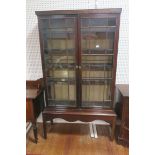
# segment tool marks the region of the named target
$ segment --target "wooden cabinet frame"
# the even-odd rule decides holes
[[[79,111],[78,111],[78,116],[80,115],[80,111],[81,111],[81,115],[87,108],[88,110],[86,113],[87,117],[89,121],[94,119],[92,118],[97,119],[97,115],[102,117],[103,115],[102,114],[104,113],[111,117],[111,122],[114,122],[115,116],[114,118],[115,113],[113,112],[114,94],[115,88],[116,70],[117,62],[118,44],[119,34],[120,16],[121,10],[122,9],[119,8],[115,9],[102,9],[94,10],[96,9],[82,10],[63,10],[43,11],[37,11],[35,12],[38,17],[39,36],[40,40],[40,44],[41,54],[42,64],[43,74],[45,86],[45,92],[47,107],[46,106],[45,111],[43,114],[45,122],[48,119],[45,119],[51,117],[53,120],[54,116],[58,116],[61,113],[61,117],[66,118],[68,118],[71,112],[73,118],[73,114],[77,112],[77,111],[75,110],[81,110]],[[48,102],[48,98],[46,74],[45,67],[43,43],[42,29],[41,26],[41,19],[46,17],[53,16],[53,15],[72,16],[75,18],[75,32],[74,30],[75,38],[75,42],[76,70],[76,78],[75,76],[76,84],[76,106],[74,107],[58,106],[50,106]],[[111,91],[111,105],[107,107],[109,108],[95,106],[85,107],[82,106],[82,73],[81,68],[82,64],[81,37],[81,18],[85,18],[83,17],[92,18],[104,18],[108,17],[109,18],[114,18],[116,22],[115,25],[114,37],[113,58],[112,70]],[[91,115],[92,111],[96,112],[96,116],[93,115],[93,118]],[[61,111],[60,113],[56,114],[57,113],[55,112],[62,110]],[[68,109],[68,115],[65,110],[65,109]],[[105,80],[101,81],[100,82],[100,83],[105,82]],[[110,115],[112,111],[113,113],[114,114]],[[100,111],[96,110],[98,109],[102,110]],[[52,112],[49,112],[49,108],[50,110]],[[90,108],[90,113],[88,112],[89,110]],[[89,82],[91,82],[90,79]],[[112,26],[111,29],[113,28]]]

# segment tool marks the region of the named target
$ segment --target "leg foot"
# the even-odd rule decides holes
[[[46,120],[43,119],[43,136],[45,140],[47,138],[46,125]]]
[[[36,144],[38,139],[37,134],[37,128],[36,123],[33,123],[33,130],[35,142]]]
[[[116,121],[116,117],[114,117],[112,121],[111,128],[111,139],[113,142],[115,135],[115,131]]]

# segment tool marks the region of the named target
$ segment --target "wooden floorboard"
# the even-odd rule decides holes
[[[47,140],[43,139],[42,134],[42,124],[38,124],[38,144],[33,143],[33,135],[32,128],[30,131],[27,137],[26,151],[30,154],[51,155],[128,155],[128,148],[118,144],[114,141],[110,141],[108,136],[109,134],[108,126],[104,126],[98,125],[97,128],[98,137],[97,139],[93,138],[90,137],[89,125],[83,124],[56,124],[52,125],[52,128],[49,123],[48,126],[47,134]]]

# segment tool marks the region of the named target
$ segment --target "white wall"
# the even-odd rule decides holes
[[[26,71],[26,79],[29,80],[35,80],[42,77],[41,57],[40,56],[39,38],[38,31],[37,18],[35,14],[35,11],[44,10],[65,10],[82,9],[113,8],[122,8],[121,20],[120,29],[119,48],[118,53],[118,61],[117,68],[116,83],[128,83],[129,79],[127,78],[129,77],[128,72],[128,0],[26,0],[27,5],[26,12],[27,17],[26,18],[26,37],[27,42],[26,55],[27,66]]]

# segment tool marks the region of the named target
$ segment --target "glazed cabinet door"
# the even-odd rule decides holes
[[[46,99],[49,107],[50,106],[63,106],[72,107],[76,106],[76,92],[77,94],[76,85],[76,69],[77,63],[76,59],[77,51],[77,47],[76,43],[77,37],[77,19],[75,15],[52,15],[48,16],[41,16],[39,19],[40,26],[39,24],[40,29],[42,49],[42,62],[44,62],[43,66],[45,82],[46,84],[46,95],[47,93]]]
[[[113,67],[114,45],[115,38],[116,22],[116,18],[112,16],[108,16],[100,14],[96,14],[90,15],[81,15],[80,22],[81,28],[80,26],[81,38],[81,60],[80,64],[81,72],[81,99],[82,107],[97,107],[110,108],[112,105],[111,89],[112,89]]]

